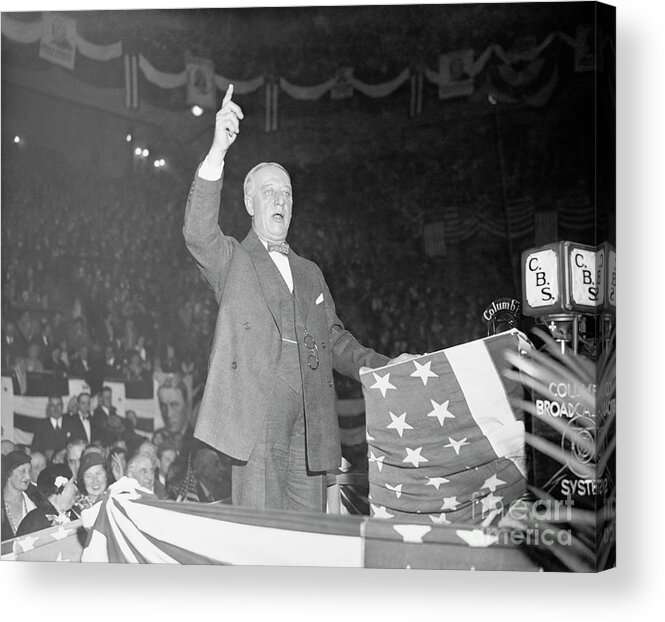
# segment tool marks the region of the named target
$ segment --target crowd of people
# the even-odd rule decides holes
[[[148,381],[155,377],[190,377],[188,395],[181,401],[189,403],[186,431],[179,422],[169,427],[168,400],[160,398],[165,427],[147,439],[136,431],[136,414],[104,412],[103,425],[90,413],[93,435],[75,433],[58,447],[46,447],[37,433],[31,447],[15,447],[3,440],[3,480],[3,539],[6,527],[16,534],[22,518],[34,509],[48,506],[46,514],[76,513],[97,499],[111,482],[132,473],[160,498],[217,499],[229,497],[229,465],[216,453],[193,444],[191,402],[205,382],[216,312],[215,300],[183,244],[182,223],[189,176],[137,170],[121,184],[101,176],[91,167],[76,168],[51,154],[28,152],[3,159],[2,260],[2,373],[25,377],[25,372],[49,372],[58,377],[83,377],[103,405],[104,380]],[[296,218],[290,240],[299,253],[314,260],[322,269],[337,304],[340,317],[361,342],[390,357],[403,352],[430,352],[485,335],[481,314],[489,299],[481,283],[447,269],[446,262],[428,256],[422,247],[419,227],[402,219],[397,207],[389,219],[380,212],[386,206],[361,195],[353,200],[364,209],[350,208],[343,220],[327,207],[326,193],[316,186],[299,188],[299,205],[308,205]],[[248,227],[243,209],[223,215],[225,229],[240,234]],[[91,396],[82,395],[63,408],[65,421],[84,415]],[[336,376],[338,396],[359,396],[358,384]],[[504,283],[503,268],[488,262],[483,268],[487,282]],[[354,470],[363,470],[364,449],[345,448]],[[232,201],[242,205],[241,180],[227,182]],[[349,197],[334,197],[341,203]]]
[[[99,390],[103,377],[137,380],[151,376],[153,371],[192,373],[196,387],[204,383],[216,311],[215,302],[185,248],[182,236],[183,209],[189,182],[177,176],[142,171],[120,184],[87,171],[74,173],[71,165],[52,157],[42,166],[34,153],[17,158],[3,159],[2,259],[3,370],[10,369],[19,362],[26,371],[53,371],[59,374],[91,376],[93,390]],[[316,201],[318,190],[301,200],[313,206],[297,218],[292,235],[294,248],[321,266],[335,298],[340,316],[362,342],[390,357],[404,351],[419,352],[432,351],[482,336],[483,328],[480,317],[489,300],[481,287],[444,272],[443,263],[425,255],[412,231],[397,244],[389,227],[369,211],[363,219],[350,215],[350,222],[336,221]],[[244,230],[246,223],[227,222],[230,229]],[[486,280],[496,283],[502,276],[495,274]]]
[[[105,386],[99,395],[97,408],[91,413],[91,394],[84,392],[77,396],[75,412],[65,414],[61,395],[48,396],[45,416],[36,427],[31,445],[17,445],[6,439],[2,441],[2,540],[8,539],[78,518],[82,511],[99,502],[109,486],[125,477],[133,479],[146,495],[178,501],[231,503],[230,463],[221,455],[194,439],[186,383],[174,376],[159,389],[159,400],[166,426],[149,436],[136,433],[136,415],[129,410],[124,417],[119,416],[112,404],[111,388]]]

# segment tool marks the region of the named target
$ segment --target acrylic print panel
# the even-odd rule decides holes
[[[523,298],[523,256],[567,244],[613,260],[594,263],[591,288],[607,288],[601,300],[615,300],[614,10],[598,3],[486,4],[3,13],[2,235],[4,276],[2,286],[3,560],[598,572],[614,565],[614,305],[567,297],[567,255],[555,253],[551,267],[561,292],[555,311]],[[296,511],[271,500],[269,510],[234,502],[232,471],[248,458],[268,419],[297,417],[287,401],[304,403],[307,464],[326,471],[322,511]],[[273,258],[244,240],[252,224],[245,205],[244,175],[260,161],[278,162],[289,172],[294,212],[289,224],[284,187],[270,189],[280,210],[258,233],[288,229],[289,255]],[[232,83],[234,104],[222,185],[191,183],[213,140],[215,113]],[[215,239],[217,220],[226,237],[210,264],[182,237],[186,204],[221,195],[222,213],[197,226],[200,241]],[[553,285],[537,272],[529,275],[543,296]],[[59,469],[79,487],[68,495]],[[22,519],[34,502],[38,512],[21,527]],[[228,272],[216,259],[231,256]]]

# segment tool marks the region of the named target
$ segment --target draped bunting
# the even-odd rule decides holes
[[[450,525],[416,525],[405,521],[389,522],[364,516],[339,516],[278,511],[261,511],[217,504],[181,503],[158,501],[135,481],[125,477],[109,487],[101,502],[83,512],[82,523],[89,533],[79,560],[86,562],[301,566],[340,567],[472,569],[479,570],[502,569],[536,571],[540,568],[517,546],[497,530],[489,531],[464,524]],[[12,549],[2,559],[23,559],[24,551],[35,544],[18,537],[11,543]]]
[[[587,63],[579,62],[582,50],[588,50],[589,31],[595,32],[592,25],[581,25],[574,38],[560,31],[551,33],[538,44],[527,45],[520,49],[505,50],[501,45],[491,44],[475,59],[467,53],[463,63],[465,86],[461,91],[443,64],[436,72],[426,67],[422,73],[406,68],[393,78],[382,83],[374,84],[364,82],[353,76],[353,68],[346,68],[326,81],[312,86],[305,86],[294,84],[282,77],[276,78],[274,94],[270,88],[272,118],[268,124],[273,131],[276,127],[276,87],[294,99],[305,101],[317,100],[333,90],[339,84],[340,72],[344,71],[344,76],[349,88],[371,98],[383,98],[389,96],[411,78],[416,78],[411,87],[410,115],[414,116],[422,111],[422,75],[439,88],[441,98],[467,96],[474,90],[473,81],[485,68],[492,57],[496,57],[503,65],[498,73],[509,84],[516,70],[521,81],[528,82],[531,74],[543,75],[540,57],[547,48],[556,41],[560,41],[576,50],[576,67],[578,71],[588,70],[590,61],[602,70],[602,57],[607,47],[614,53],[613,42],[609,36],[601,37],[598,59],[586,57]],[[558,83],[558,69],[553,62],[544,69],[552,68],[544,82],[536,92],[520,93],[505,89],[494,81],[498,101],[509,102],[523,102],[533,105],[542,105],[547,102]],[[185,87],[187,83],[187,70],[175,73],[160,71],[144,55],[138,54],[138,68],[147,81],[158,88],[169,90]],[[3,13],[2,18],[2,34],[14,42],[25,44],[36,43],[40,39],[44,17],[35,22],[22,22]],[[75,39],[77,52],[86,58],[102,62],[120,58],[123,53],[122,41],[106,45],[98,45],[86,40],[77,33]],[[255,92],[266,84],[265,76],[260,76],[247,80],[233,80],[215,73],[214,78],[215,87],[224,92],[232,82],[237,95],[245,95]],[[525,73],[522,67],[514,67],[522,63],[531,63],[529,70]],[[442,56],[459,54],[459,50]],[[512,82],[512,87],[519,86]]]
[[[31,22],[22,22],[11,17],[4,13],[2,14],[2,34],[9,39],[18,43],[28,44],[35,43],[40,40],[44,21],[44,16],[39,21]],[[85,40],[80,34],[76,33],[74,39],[78,52],[87,57],[93,60],[103,62],[119,58],[122,54],[122,42],[118,42],[106,45],[98,45]]]
[[[322,97],[327,92],[331,90],[336,81],[336,78],[332,78],[321,84],[313,86],[306,87],[294,85],[289,82],[284,78],[280,78],[279,84],[281,89],[291,97],[298,100],[316,100]]]
[[[442,215],[443,229],[446,243],[460,243],[473,237],[480,232],[495,237],[516,239],[533,234],[535,218],[535,204],[532,198],[508,202],[506,214],[478,206],[465,206],[461,208],[453,205],[446,207]],[[603,209],[596,214],[594,206],[586,195],[559,198],[557,209],[559,225],[565,229],[576,231],[586,231],[601,223]]]

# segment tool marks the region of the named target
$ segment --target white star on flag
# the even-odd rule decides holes
[[[398,431],[400,438],[403,437],[403,431],[406,429],[413,429],[413,427],[405,421],[406,415],[407,413],[405,412],[398,416],[394,415],[392,412],[388,412],[393,422],[387,425],[387,429],[395,429]]]
[[[463,438],[462,440],[458,441],[450,437],[447,439],[451,442],[443,447],[452,447],[458,456],[459,455],[461,447],[465,445],[471,445],[467,442],[467,437]]]
[[[411,377],[420,377],[423,383],[426,387],[428,378],[438,377],[438,375],[430,370],[431,361],[429,361],[423,365],[418,362],[414,360],[413,362],[416,366],[416,370],[411,374]]]
[[[442,426],[446,418],[456,418],[448,409],[449,399],[440,404],[433,400],[430,400],[433,408],[431,412],[427,414],[427,417],[436,417],[438,420],[440,425]]]
[[[375,462],[377,467],[379,471],[381,471],[383,466],[383,462],[385,458],[385,456],[375,456],[373,452],[370,449],[370,453],[369,462]]]
[[[415,449],[411,449],[407,447],[406,449],[407,455],[402,461],[406,463],[411,463],[417,468],[420,462],[429,462],[429,460],[422,456],[421,453],[423,447],[419,447]]]
[[[433,513],[429,515],[433,523],[438,524],[451,524],[451,521],[447,519],[445,513],[441,513],[437,518]]]
[[[451,497],[447,497],[443,498],[444,503],[440,509],[444,511],[449,510],[455,510],[460,503],[457,500],[456,496]]]
[[[34,544],[39,539],[34,537],[27,535],[15,543],[21,548],[23,552],[27,552],[34,549]]]
[[[418,544],[422,543],[422,538],[430,532],[432,528],[426,525],[394,525],[393,527],[402,537],[404,543],[414,543]]]
[[[379,376],[376,372],[372,372],[376,382],[370,387],[371,389],[378,388],[381,392],[385,399],[386,393],[390,388],[396,390],[396,387],[389,382],[390,372],[383,376]]]
[[[375,440],[374,437],[371,436],[367,430],[366,431],[366,439],[369,443],[369,441],[373,441]]]
[[[55,561],[58,562],[69,562],[72,560],[68,559],[64,559],[62,556],[62,552],[59,552],[57,557]]]
[[[442,477],[428,477],[427,479],[429,480],[426,485],[431,485],[435,487],[438,491],[441,484],[449,483],[449,479]]]
[[[395,517],[394,515],[389,513],[385,507],[386,506],[378,506],[371,504],[373,512],[373,518],[387,519]]]
[[[393,486],[389,484],[386,484],[386,488],[391,491],[395,492],[397,498],[401,497],[402,484],[400,484]]]
[[[471,547],[486,548],[499,541],[499,536],[497,535],[486,534],[482,529],[475,529],[473,530],[456,530],[457,536],[461,538],[465,543]]]
[[[60,526],[55,532],[51,534],[54,539],[57,540],[61,540],[67,537],[70,533],[68,529],[67,529],[62,525],[60,525]]]
[[[485,497],[481,500],[482,506],[482,510],[483,514],[484,514],[492,510],[495,506],[499,504],[503,498],[502,496],[495,496],[491,491],[490,494]]]
[[[496,474],[493,474],[490,478],[486,479],[484,483],[481,488],[488,488],[491,492],[495,492],[497,488],[501,485],[507,483],[498,478]]]

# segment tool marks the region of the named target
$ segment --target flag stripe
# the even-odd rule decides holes
[[[447,350],[447,356],[467,401],[472,417],[488,440],[498,457],[511,457],[524,453],[524,427],[522,422],[516,421],[499,375],[490,355],[483,341],[477,340]]]
[[[125,505],[128,515],[139,527],[154,528],[154,524],[159,524],[160,537],[179,547],[187,549],[199,555],[207,555],[215,560],[232,564],[255,565],[303,565],[341,567],[362,567],[361,538],[318,533],[312,533],[234,523],[180,513],[177,520],[164,514],[159,508],[130,502]]]

